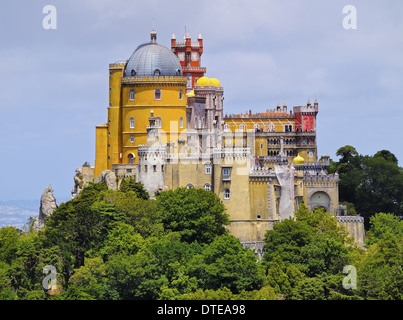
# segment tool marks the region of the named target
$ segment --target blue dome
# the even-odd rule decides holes
[[[152,41],[152,42],[140,45],[131,56],[126,65],[125,76],[179,76],[183,75],[181,66],[179,60],[173,52],[167,48]]]

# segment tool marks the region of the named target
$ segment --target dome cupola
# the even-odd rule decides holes
[[[129,77],[132,76],[146,77],[153,76],[183,76],[183,71],[177,56],[167,48],[161,45],[156,42],[157,34],[154,30],[151,33],[151,42],[140,45],[134,52],[129,59],[127,63],[124,75]]]

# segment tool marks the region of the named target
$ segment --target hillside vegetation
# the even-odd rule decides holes
[[[323,299],[402,299],[403,291],[403,224],[394,214],[378,213],[371,217],[368,248],[364,250],[353,246],[344,229],[338,226],[336,218],[320,210],[310,211],[302,204],[295,217],[275,224],[273,229],[266,233],[265,255],[260,260],[224,227],[229,223],[224,205],[214,193],[200,189],[186,188],[161,192],[155,200],[150,200],[141,184],[128,179],[118,191],[107,190],[105,183],[91,184],[84,189],[77,198],[61,204],[45,222],[45,228],[38,232],[24,232],[13,227],[0,228],[0,300],[60,300],[205,299],[304,300]],[[44,289],[44,278],[50,274],[44,271],[44,266],[53,266],[56,271],[56,288]],[[344,267],[349,265],[356,269],[356,286],[345,287]]]

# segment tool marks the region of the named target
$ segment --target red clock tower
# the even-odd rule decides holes
[[[177,56],[180,62],[181,66],[183,70],[183,76],[187,77],[187,93],[193,89],[196,82],[199,78],[203,77],[206,71],[206,68],[200,66],[201,58],[203,51],[203,40],[201,34],[199,34],[197,42],[192,42],[189,32],[184,37],[184,41],[176,41],[175,33],[172,35],[171,42],[171,49],[173,53]]]

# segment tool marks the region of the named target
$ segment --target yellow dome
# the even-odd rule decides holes
[[[196,83],[197,86],[201,86],[202,87],[206,86],[210,86],[212,85],[211,81],[208,77],[202,76],[204,77],[199,78]]]
[[[185,95],[189,96],[187,97],[191,97],[195,96],[194,90],[191,91]]]
[[[220,80],[214,79],[216,78],[212,78],[210,79],[213,86],[217,87],[221,87],[221,85],[219,81]]]
[[[304,164],[305,161],[303,157],[301,157],[298,153],[298,156],[293,159],[293,163],[296,164]]]

